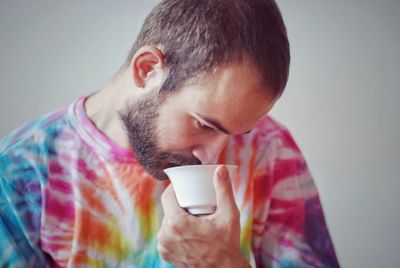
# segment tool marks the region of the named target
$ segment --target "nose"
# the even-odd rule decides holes
[[[193,155],[200,160],[202,164],[214,164],[216,163],[221,152],[227,143],[228,141],[229,136],[224,134],[220,135],[204,142],[193,147],[192,152]]]

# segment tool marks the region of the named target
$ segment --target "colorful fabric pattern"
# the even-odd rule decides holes
[[[130,151],[119,147],[97,129],[88,118],[84,110],[84,97],[73,104],[41,118],[20,128],[4,138],[0,145],[0,267],[174,267],[161,259],[158,254],[156,237],[163,215],[159,199],[168,182],[157,181],[146,173]],[[241,212],[241,249],[253,267],[339,267],[324,218],[316,187],[302,155],[287,129],[267,115],[251,133],[232,137],[220,157],[219,162],[239,165],[238,173],[232,180],[236,200]]]

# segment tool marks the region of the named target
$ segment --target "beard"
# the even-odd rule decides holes
[[[122,120],[128,135],[130,145],[135,153],[135,157],[143,167],[150,175],[159,180],[167,179],[167,176],[163,170],[170,167],[185,165],[198,165],[202,163],[197,157],[187,157],[175,154],[164,152],[158,149],[157,144],[158,138],[156,124],[159,112],[159,107],[165,100],[165,98],[161,98],[159,94],[155,95],[154,94],[145,97],[137,101],[132,105],[127,105],[125,109],[119,113],[121,120]]]

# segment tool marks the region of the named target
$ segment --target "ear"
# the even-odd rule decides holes
[[[164,56],[162,52],[157,47],[153,46],[144,46],[137,51],[133,57],[131,66],[134,82],[138,88],[143,88],[146,83],[146,79],[148,78],[150,73],[156,69],[154,68],[163,67],[164,65]]]

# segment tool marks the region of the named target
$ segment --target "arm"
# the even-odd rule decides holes
[[[39,236],[38,230],[35,230],[34,225],[39,226],[39,216],[38,211],[30,201],[28,195],[22,193],[7,183],[7,182],[0,174],[0,250],[0,267],[8,267],[12,268],[25,267],[45,267],[44,255],[37,249],[37,245]]]
[[[324,217],[322,208],[317,190],[304,158],[289,132],[283,126],[273,137],[268,140],[268,146],[262,153],[269,154],[268,159],[262,156],[262,168],[255,180],[255,189],[260,189],[256,196],[264,198],[263,205],[259,205],[254,226],[257,231],[256,254],[257,267],[339,267],[334,249]]]

